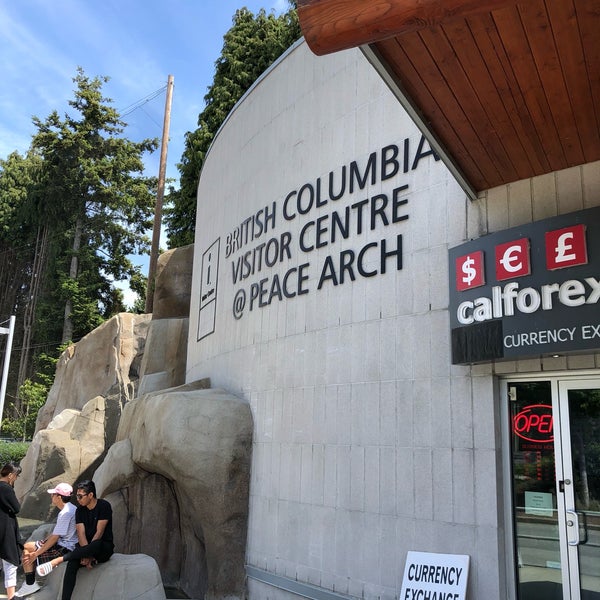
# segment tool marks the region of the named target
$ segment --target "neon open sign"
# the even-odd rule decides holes
[[[513,417],[513,431],[519,437],[530,442],[545,443],[553,441],[553,418],[551,405],[535,404],[524,407],[518,414]]]

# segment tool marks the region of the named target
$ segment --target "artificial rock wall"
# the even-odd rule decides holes
[[[21,516],[42,520],[54,518],[46,490],[63,480],[73,484],[88,477],[95,481],[99,497],[106,497],[113,505],[116,551],[129,554],[145,553],[157,562],[164,584],[180,588],[191,597],[212,599],[245,597],[244,559],[247,523],[252,421],[247,403],[221,390],[212,390],[208,379],[184,385],[192,254],[192,246],[163,253],[158,263],[153,315],[118,314],[65,351],[58,363],[55,381],[38,419],[36,433],[23,463],[23,474],[15,486],[22,503]]]

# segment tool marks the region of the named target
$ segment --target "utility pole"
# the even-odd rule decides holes
[[[4,358],[2,378],[0,390],[0,426],[2,420],[5,396],[7,384],[11,351],[12,349],[13,336],[15,327],[16,317],[12,315],[9,320],[9,327],[0,327],[0,334],[7,334],[8,336]]]
[[[159,249],[162,215],[162,211],[166,174],[166,167],[172,97],[174,83],[174,79],[173,75],[168,75],[164,117],[159,169],[158,185],[155,209],[151,250],[146,294],[145,313],[152,313],[153,309],[153,297],[154,293],[156,272]]]

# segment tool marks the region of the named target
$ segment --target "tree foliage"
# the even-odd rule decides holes
[[[23,341],[18,372],[11,363],[12,394],[7,393],[7,405],[19,422],[15,426],[28,435],[31,423],[30,408],[37,410],[37,401],[51,385],[44,375],[53,375],[55,369],[43,357],[43,352],[57,356],[61,342],[76,341],[116,313],[125,310],[122,293],[114,284],[115,280],[140,279],[139,269],[131,264],[130,255],[148,253],[150,244],[146,234],[151,227],[157,179],[144,176],[143,155],[157,148],[158,141],[150,138],[136,143],[123,136],[125,124],[102,92],[107,77],[90,78],[79,68],[74,78],[75,88],[68,115],[61,116],[55,111],[44,119],[33,117],[36,132],[26,157],[15,152],[0,162],[0,280],[4,292],[0,297],[0,321],[12,314],[17,317],[14,339]]]
[[[149,243],[146,233],[151,227],[156,179],[143,176],[143,155],[156,149],[158,140],[150,139],[134,142],[122,137],[125,124],[102,92],[102,86],[109,78],[88,78],[80,68],[74,80],[77,85],[74,99],[69,102],[77,116],[66,115],[62,120],[55,111],[44,120],[34,118],[37,132],[33,140],[33,148],[42,156],[45,186],[39,202],[41,210],[61,223],[60,234],[54,238],[50,260],[51,277],[59,284],[51,290],[50,302],[45,303],[41,315],[49,323],[62,323],[62,330],[60,338],[63,343],[80,337],[97,326],[106,318],[124,309],[121,292],[115,289],[111,282],[130,277],[136,272],[128,255],[147,252]],[[63,319],[56,311],[63,311]]]
[[[18,363],[12,361],[9,381],[13,382],[13,391],[22,384],[31,368],[30,352],[32,328],[35,318],[35,305],[40,286],[40,276],[44,263],[44,254],[41,250],[47,237],[47,224],[42,224],[38,217],[34,199],[42,183],[41,175],[42,165],[40,157],[31,152],[24,157],[15,151],[5,160],[0,160],[0,285],[3,292],[0,296],[0,320],[4,326],[10,315],[16,316],[14,339],[22,341],[21,352],[18,356]],[[20,409],[18,397],[15,397],[15,407]]]
[[[20,409],[12,404],[11,417],[2,421],[2,435],[25,441],[33,437],[35,429],[37,415],[39,410],[46,401],[49,388],[49,383],[35,382],[27,378],[20,389],[19,395],[20,403]]]
[[[231,29],[225,35],[221,55],[217,61],[213,82],[204,98],[205,107],[198,119],[198,129],[186,134],[184,153],[178,166],[180,173],[180,186],[178,190],[171,189],[168,199],[169,204],[165,210],[165,219],[168,237],[168,247],[173,248],[193,243],[196,211],[196,190],[200,171],[209,147],[220,126],[236,103],[266,69],[302,35],[292,1],[290,10],[279,16],[260,10],[256,16],[245,7],[235,12]]]
[[[15,151],[5,160],[0,160],[0,286],[3,292],[0,298],[0,315],[5,316],[13,314],[16,309],[23,304],[23,298],[28,294],[28,286],[22,286],[27,279],[34,252],[32,245],[35,240],[37,228],[36,208],[32,199],[39,184],[41,165],[40,158],[31,153],[24,157]]]
[[[43,119],[34,116],[35,133],[29,151],[23,156],[16,152],[0,162],[0,314],[0,325],[11,315],[17,316],[15,340],[24,340],[18,369],[12,362],[6,406],[13,419],[1,425],[18,437],[30,436],[38,407],[43,402],[54,377],[54,361],[66,342],[76,341],[113,315],[124,310],[122,293],[113,283],[125,279],[141,298],[132,309],[143,313],[147,278],[128,260],[130,255],[148,253],[150,244],[145,233],[150,230],[157,180],[143,176],[143,154],[157,148],[157,140],[130,141],[123,136],[125,124],[102,91],[108,77],[89,77],[79,68],[74,78],[75,88],[68,113],[61,116],[55,111]],[[235,13],[230,30],[226,33],[220,58],[216,61],[214,79],[204,98],[205,107],[198,119],[198,129],[186,134],[185,149],[179,165],[180,187],[167,196],[165,218],[170,249],[193,242],[195,221],[197,181],[207,150],[228,113],[255,81],[301,34],[295,10],[296,3],[291,0],[289,11],[277,17],[262,10],[255,15],[244,7]]]

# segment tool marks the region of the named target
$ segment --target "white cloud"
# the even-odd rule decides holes
[[[128,286],[127,282],[115,282],[114,284],[115,288],[121,289],[123,293],[125,307],[132,308],[135,302],[138,298],[138,294],[132,291]]]
[[[278,13],[282,13],[287,11],[289,9],[289,5],[287,1],[288,0],[277,0],[273,5],[273,9]]]

